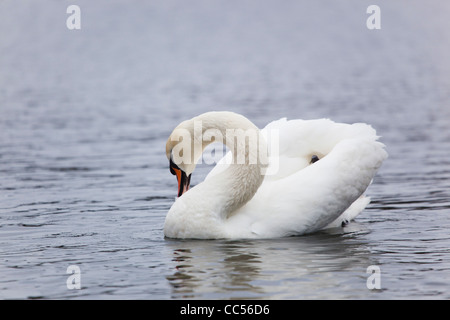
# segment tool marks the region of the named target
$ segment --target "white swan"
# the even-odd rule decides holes
[[[183,122],[174,129],[166,144],[166,154],[170,162],[170,171],[178,176],[178,197],[167,214],[164,227],[165,236],[171,238],[189,238],[208,239],[271,238],[307,234],[329,227],[339,226],[351,220],[363,210],[370,200],[363,195],[387,155],[374,130],[369,125],[360,123],[351,125],[332,122],[328,119],[310,120],[291,120],[281,119],[270,123],[261,131],[245,117],[231,112],[208,112]],[[215,167],[201,183],[189,189],[190,177],[205,147],[215,140],[211,136],[223,138],[230,151]],[[245,133],[246,137],[226,138],[235,132]]]

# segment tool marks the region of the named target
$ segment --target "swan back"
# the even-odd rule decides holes
[[[297,120],[288,121],[283,119],[270,123],[263,131],[263,135],[277,127],[279,131],[278,162],[279,169],[277,173],[267,177],[252,200],[239,210],[229,222],[229,232],[236,235],[245,233],[249,236],[267,238],[310,233],[324,228],[335,220],[362,196],[387,155],[383,144],[379,142],[374,129],[366,124],[345,124],[335,123],[327,119],[305,121]],[[364,205],[354,206],[362,210],[368,202],[367,197],[358,203]],[[318,155],[319,161],[311,163],[311,155]],[[269,140],[268,143],[270,147],[274,143]]]

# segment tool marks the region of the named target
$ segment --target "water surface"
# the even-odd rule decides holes
[[[66,29],[68,3],[51,1],[0,1],[0,297],[4,299],[185,299],[348,299],[450,299],[450,64],[448,58],[450,46],[450,4],[419,1],[378,1],[382,14],[381,30],[366,29],[366,9],[371,3],[364,1],[262,1],[117,1],[77,1],[82,15],[81,30]],[[366,122],[374,125],[390,155],[368,190],[373,201],[355,222],[340,230],[284,239],[241,241],[184,241],[163,239],[164,218],[176,195],[176,180],[169,172],[163,146],[169,134],[180,121],[209,110],[229,110],[244,114],[260,127],[279,117],[311,119],[324,117],[343,122]],[[369,290],[366,284],[368,266],[379,266],[381,273],[381,290]],[[81,290],[69,290],[66,284],[70,264],[81,269]],[[200,182],[210,168],[202,165],[193,178],[193,184]]]

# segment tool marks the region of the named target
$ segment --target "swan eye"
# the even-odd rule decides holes
[[[319,159],[320,158],[316,155],[313,155],[311,158],[310,164],[311,163],[312,164],[318,161]]]

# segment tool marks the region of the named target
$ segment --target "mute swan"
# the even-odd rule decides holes
[[[244,116],[230,112],[208,112],[181,123],[175,128],[166,144],[166,154],[170,164],[170,171],[178,178],[178,196],[167,214],[164,226],[164,236],[171,238],[217,239],[270,238],[307,234],[329,227],[339,226],[351,220],[363,210],[371,200],[363,195],[387,154],[371,126],[362,123],[349,125],[333,122],[327,119],[311,120],[288,120],[284,118],[270,123],[261,131]],[[201,183],[189,189],[190,178],[205,147],[214,141],[226,144],[230,150]]]

